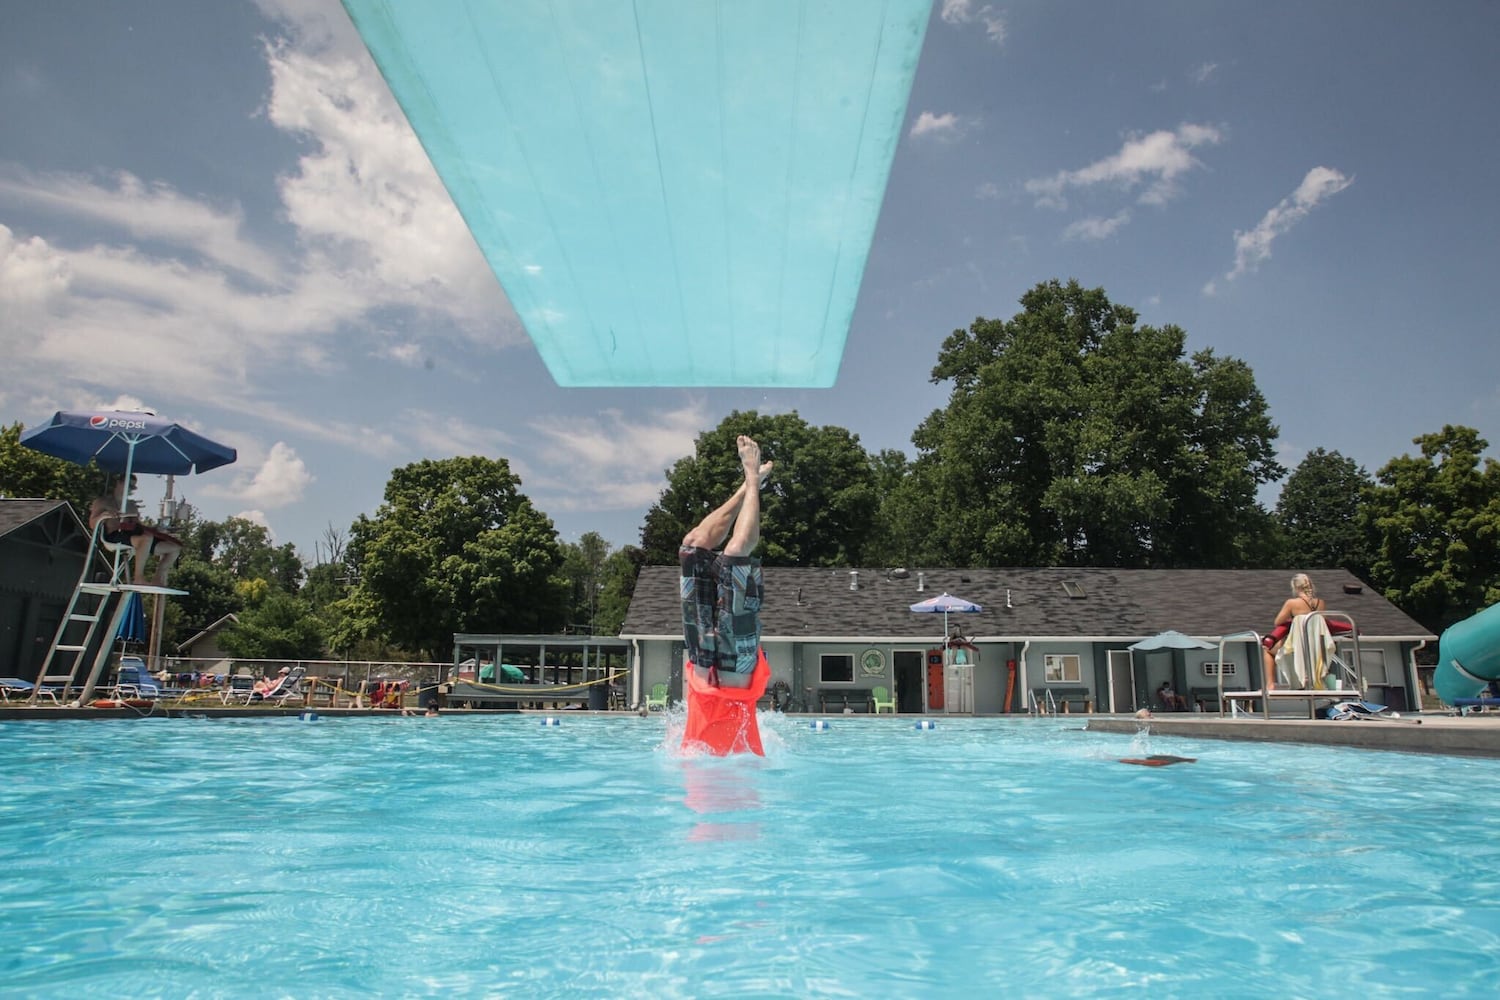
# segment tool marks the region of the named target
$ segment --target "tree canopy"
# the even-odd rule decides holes
[[[1500,600],[1500,463],[1480,457],[1489,444],[1472,428],[1449,425],[1440,432],[1415,437],[1421,456],[1404,455],[1390,461],[1378,471],[1363,514],[1375,544],[1372,581],[1391,601],[1435,632]]]
[[[1343,567],[1363,579],[1368,579],[1372,558],[1367,527],[1360,518],[1360,512],[1374,481],[1364,469],[1338,452],[1316,448],[1308,453],[1282,486],[1275,513],[1282,532],[1285,558],[1289,565],[1306,568]]]
[[[761,543],[758,553],[767,565],[837,566],[859,564],[872,535],[879,500],[873,463],[855,435],[840,426],[813,427],[795,412],[773,415],[735,411],[696,441],[694,454],[678,461],[668,473],[668,486],[647,514],[641,537],[646,560],[652,564],[675,564],[680,540],[697,522],[728,499],[744,479],[735,441],[740,434],[750,435],[760,444],[763,457],[775,465],[761,497]]]
[[[83,466],[44,454],[19,443],[24,426],[20,422],[7,426],[0,426],[0,497],[67,500],[82,519],[86,519],[91,502],[105,490],[105,474],[95,465]]]
[[[566,624],[568,597],[562,573],[563,556],[552,521],[533,507],[505,460],[474,456],[416,462],[393,471],[381,505],[373,517],[360,517],[353,526],[349,548],[352,564],[358,567],[359,583],[341,606],[358,614],[356,635],[378,629],[394,642],[432,657],[448,653],[454,632],[551,632]],[[346,641],[355,637],[344,629],[339,635]]]
[[[955,565],[1085,565],[1141,567],[1232,567],[1258,564],[1266,559],[1271,517],[1256,500],[1257,487],[1284,474],[1274,458],[1275,429],[1248,365],[1204,350],[1186,358],[1184,331],[1175,326],[1137,326],[1134,310],[1110,302],[1103,290],[1052,281],[1038,285],[1021,298],[1023,310],[1008,321],[979,319],[967,330],[955,330],[943,345],[931,379],[954,384],[948,406],[931,414],[912,435],[919,454],[889,506],[891,530],[910,546],[913,559]]]

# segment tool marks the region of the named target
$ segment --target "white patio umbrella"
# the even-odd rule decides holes
[[[1134,655],[1136,651],[1146,652],[1168,650],[1216,649],[1214,644],[1185,634],[1175,630],[1167,630],[1133,644],[1127,648],[1131,651],[1132,683],[1137,689],[1133,694],[1137,706],[1142,702],[1139,680],[1136,675]]]
[[[909,606],[910,611],[916,613],[943,613],[943,630],[945,643],[948,636],[948,616],[949,612],[960,613],[977,613],[984,609],[977,603],[945,593]]]

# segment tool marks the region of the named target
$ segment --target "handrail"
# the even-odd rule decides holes
[[[1337,687],[1328,689],[1284,689],[1280,691],[1270,688],[1263,664],[1260,690],[1256,692],[1235,692],[1235,698],[1258,696],[1262,700],[1262,716],[1270,718],[1270,699],[1277,697],[1308,699],[1310,715],[1313,700],[1322,695],[1332,696],[1352,690],[1343,688],[1343,681],[1333,671],[1340,668],[1354,683],[1353,691],[1362,697],[1366,688],[1361,661],[1358,630],[1353,618],[1348,613],[1332,611],[1315,611],[1303,616],[1303,629],[1308,628],[1308,620],[1315,616],[1324,620],[1335,619],[1347,623],[1350,629],[1345,637],[1352,645],[1352,667],[1337,656],[1337,645],[1341,637],[1335,637],[1335,650],[1324,676],[1335,675]],[[1218,651],[1220,664],[1224,663],[1224,647],[1227,642],[1253,640],[1256,652],[1251,656],[1259,655],[1263,640],[1261,634],[1252,628],[1220,637]],[[1217,691],[1221,718],[1225,713],[1225,704],[1222,668],[1217,677]],[[1318,677],[1312,683],[1321,683],[1325,678]]]

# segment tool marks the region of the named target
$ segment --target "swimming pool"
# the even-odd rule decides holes
[[[1111,995],[1187,996],[1492,995],[1500,968],[1500,787],[1495,761],[1082,733],[1076,720],[947,720],[920,732],[909,719],[835,717],[823,733],[801,718],[762,716],[767,758],[681,758],[674,750],[680,719],[564,715],[554,728],[534,717],[11,722],[0,724],[7,779],[0,797],[0,983],[26,996],[806,996]],[[1197,756],[1197,763],[1161,768],[1128,767],[1115,759],[1151,752]]]

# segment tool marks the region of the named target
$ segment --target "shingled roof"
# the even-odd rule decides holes
[[[1265,631],[1287,596],[1293,570],[1135,570],[1084,568],[913,569],[905,572],[879,569],[765,567],[765,598],[761,612],[762,636],[768,640],[911,639],[936,637],[942,633],[941,615],[911,613],[909,605],[945,592],[983,605],[983,612],[950,615],[948,623],[970,637],[997,641],[1054,638],[1134,641],[1170,629],[1201,637],[1214,637],[1254,628]],[[1330,610],[1350,614],[1365,637],[1394,640],[1436,639],[1431,633],[1353,575],[1343,570],[1307,571]],[[642,569],[621,634],[622,638],[668,638],[682,633],[677,566],[650,566]]]
[[[49,513],[67,502],[53,499],[4,499],[0,504],[0,537],[7,535],[19,528]]]

